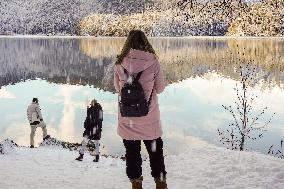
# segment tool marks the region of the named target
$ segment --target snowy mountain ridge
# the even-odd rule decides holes
[[[221,0],[209,1],[194,1],[194,6],[192,7],[188,4],[182,4],[180,0],[169,1],[155,0],[146,1],[124,0],[87,0],[83,1],[77,0],[32,0],[28,1],[24,0],[17,1],[7,0],[0,1],[0,34],[7,35],[22,34],[27,35],[82,35],[105,36],[124,36],[133,28],[141,29],[151,36],[222,36],[226,35],[233,36],[283,36],[284,32],[284,4],[277,1],[270,0],[264,1],[241,1],[247,5],[239,5],[238,0],[226,1]]]

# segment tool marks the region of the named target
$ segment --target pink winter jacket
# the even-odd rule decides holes
[[[139,81],[142,86],[143,87],[146,99],[149,100],[150,95],[153,88],[152,100],[151,101],[149,113],[145,116],[141,117],[122,117],[118,108],[118,127],[117,131],[120,136],[124,139],[129,140],[152,140],[161,137],[162,133],[160,118],[160,114],[157,94],[161,93],[164,90],[165,86],[162,69],[161,70],[160,65],[154,54],[138,50],[131,50],[128,54],[123,60],[121,65],[115,65],[114,70],[114,85],[116,90],[120,96],[120,91],[127,80],[127,76],[124,72],[123,68],[125,68],[129,74],[136,74],[143,71]]]

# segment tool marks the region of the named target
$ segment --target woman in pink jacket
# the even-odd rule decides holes
[[[118,126],[117,132],[122,137],[124,145],[126,149],[126,173],[132,184],[132,189],[142,189],[142,183],[143,179],[142,174],[142,161],[140,153],[141,149],[141,140],[143,140],[149,155],[151,169],[151,173],[155,181],[157,189],[167,189],[166,176],[163,153],[163,142],[161,138],[162,132],[160,118],[160,114],[157,94],[161,93],[165,87],[163,73],[154,50],[143,32],[139,30],[132,30],[129,34],[121,53],[118,57],[114,69],[114,85],[119,97]],[[145,100],[144,103],[138,103],[133,110],[133,105],[129,105],[136,96],[138,99],[141,93]],[[143,105],[142,111],[135,112],[135,108],[137,109]],[[140,93],[138,85],[142,86],[142,92]],[[129,93],[135,93],[134,98]],[[128,103],[128,107],[124,105]]]

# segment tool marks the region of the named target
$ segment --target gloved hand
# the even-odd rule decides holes
[[[31,125],[36,125],[40,123],[39,121],[35,121],[31,123],[29,124]]]

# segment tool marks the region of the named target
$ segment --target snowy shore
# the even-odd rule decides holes
[[[120,159],[101,157],[101,161],[97,163],[92,162],[93,157],[88,154],[85,155],[85,159],[81,162],[74,160],[77,156],[79,152],[50,146],[44,146],[32,149],[25,147],[17,147],[10,153],[4,155],[0,155],[0,188],[12,189],[29,189],[38,188],[42,189],[49,188],[55,189],[59,188],[110,189],[121,189],[132,188],[128,180],[125,173],[125,162]],[[165,157],[165,162],[168,175],[168,184],[170,189],[187,189],[220,188],[224,189],[235,188],[268,188],[279,189],[284,188],[284,160],[265,155],[249,152],[237,152],[215,147],[198,147],[193,145],[188,151],[177,156],[171,155]],[[143,162],[144,189],[151,189],[155,188],[153,180],[150,175],[150,169],[148,160]]]

